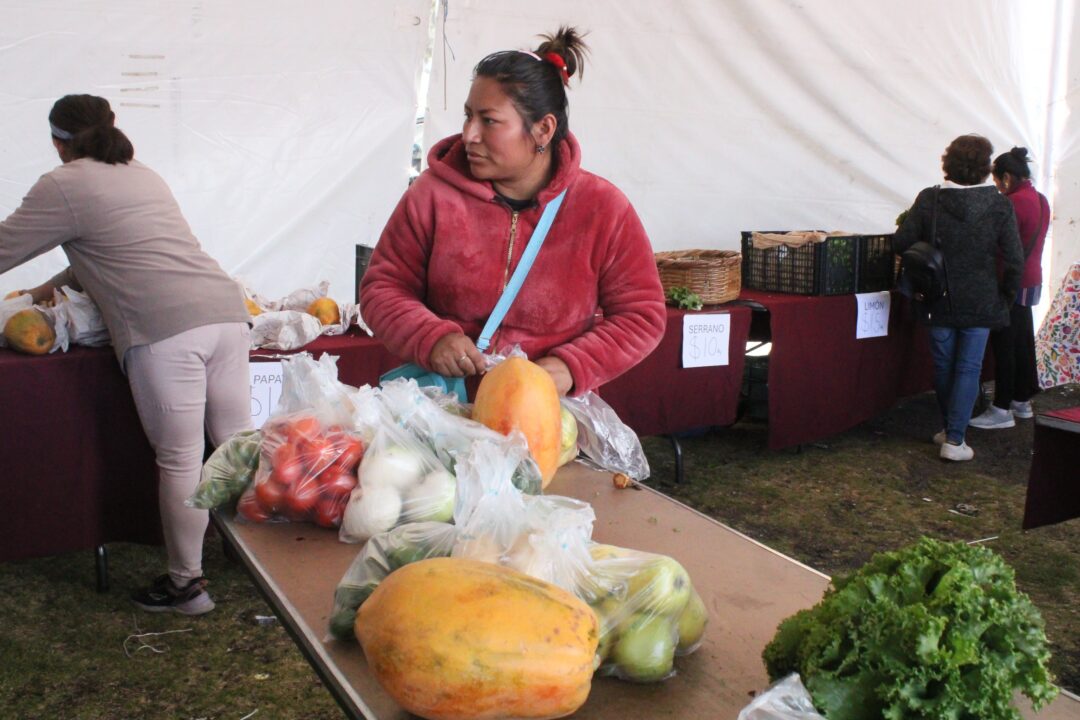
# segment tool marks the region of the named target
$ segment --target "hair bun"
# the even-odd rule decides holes
[[[1010,150],[1010,154],[1014,155],[1019,160],[1027,161],[1028,152],[1027,148],[1023,147],[1014,147]]]

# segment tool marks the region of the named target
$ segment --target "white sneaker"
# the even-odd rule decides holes
[[[947,432],[943,429],[933,435],[933,440],[934,444],[940,446],[946,443],[947,439]]]
[[[1015,418],[1024,419],[1028,419],[1032,418],[1034,414],[1031,402],[1029,401],[1022,402],[1012,401],[1010,408],[1012,413]]]
[[[987,410],[980,415],[970,420],[969,425],[981,429],[1003,429],[1015,427],[1012,411],[999,408],[992,404]]]
[[[958,445],[947,442],[941,446],[939,455],[941,459],[957,462],[968,461],[973,459],[974,455],[973,449],[964,442]]]

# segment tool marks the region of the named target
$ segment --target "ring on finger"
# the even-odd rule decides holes
[[[459,364],[463,361],[468,359],[468,355],[466,354],[461,356],[461,357],[457,359],[457,363]]]

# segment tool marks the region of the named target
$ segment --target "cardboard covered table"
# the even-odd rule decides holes
[[[782,619],[819,601],[829,578],[748,538],[675,501],[649,489],[614,489],[610,473],[591,471],[575,463],[561,469],[548,491],[590,502],[597,516],[593,536],[596,541],[671,555],[685,566],[711,614],[703,645],[693,655],[676,659],[677,675],[662,683],[640,685],[609,678],[595,678],[588,702],[572,717],[583,719],[673,718],[733,720],[752,694],[768,685],[760,654]],[[227,513],[214,513],[215,524],[230,544],[303,652],[350,718],[404,720],[409,717],[381,688],[369,672],[359,644],[324,639],[335,588],[361,546],[340,544],[336,532],[302,524],[255,525],[236,522]],[[1080,703],[1066,696],[1037,715],[1042,720],[1080,719]],[[1035,717],[1024,704],[1025,717]]]

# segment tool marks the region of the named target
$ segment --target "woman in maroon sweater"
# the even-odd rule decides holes
[[[428,168],[406,191],[381,235],[360,286],[361,315],[380,340],[399,357],[449,377],[476,376],[486,365],[475,341],[519,261],[546,205],[565,189],[566,195],[537,259],[490,345],[496,351],[516,344],[551,375],[561,394],[579,394],[592,390],[638,363],[660,343],[666,320],[663,294],[648,236],[627,198],[611,183],[582,169],[580,145],[568,130],[566,88],[570,76],[579,74],[586,49],[575,29],[562,28],[532,52],[508,51],[489,55],[477,65],[466,106],[462,133],[440,141],[429,151]]]
[[[1047,200],[1031,183],[1027,148],[1014,147],[1010,152],[999,155],[994,162],[992,172],[995,183],[1011,202],[1016,216],[1021,243],[1025,258],[1021,280],[1021,288],[1010,309],[1010,325],[991,332],[990,338],[995,364],[995,395],[993,404],[982,414],[970,421],[973,427],[985,429],[1001,429],[1014,427],[1016,418],[1032,418],[1033,412],[1030,400],[1038,390],[1036,368],[1032,307],[1040,301],[1042,285],[1042,251],[1051,215]]]

